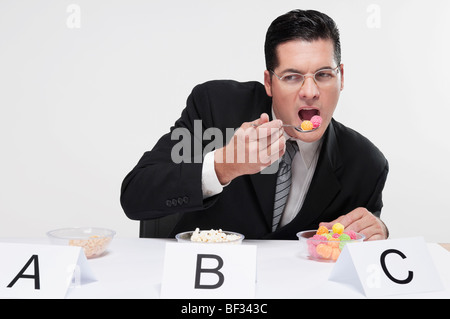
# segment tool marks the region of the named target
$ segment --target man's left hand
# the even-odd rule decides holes
[[[330,229],[336,223],[341,223],[345,228],[345,230],[352,230],[358,233],[361,233],[366,236],[366,240],[375,240],[386,239],[388,236],[388,231],[386,226],[381,220],[366,209],[367,208],[359,207],[352,211],[347,214],[341,216],[335,220],[331,222],[325,223],[326,222],[320,223],[320,226],[324,226]]]

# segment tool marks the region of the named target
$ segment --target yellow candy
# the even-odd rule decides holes
[[[342,234],[344,230],[344,226],[342,224],[338,223],[337,223],[332,226],[332,231],[335,233]]]
[[[312,130],[313,128],[313,123],[310,121],[306,120],[302,122],[301,125],[302,130],[307,131]]]

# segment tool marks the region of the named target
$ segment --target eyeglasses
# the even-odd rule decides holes
[[[340,71],[339,66],[335,67],[337,68],[331,69],[333,68],[321,69],[313,74],[288,73],[280,77],[272,69],[271,71],[281,82],[285,87],[290,88],[300,88],[303,86],[304,82],[307,77],[311,77],[319,88],[324,88],[330,86],[335,83],[337,76]]]

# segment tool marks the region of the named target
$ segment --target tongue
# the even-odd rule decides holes
[[[309,110],[303,109],[299,111],[299,116],[301,119],[302,120],[311,120],[311,119],[314,115],[318,115],[318,111],[314,109]]]

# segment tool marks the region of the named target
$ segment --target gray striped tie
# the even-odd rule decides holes
[[[286,203],[289,194],[291,183],[291,163],[293,159],[295,154],[298,150],[298,144],[294,141],[287,141],[286,146],[286,151],[283,157],[280,162],[280,167],[278,173],[274,205],[274,209],[272,227],[272,231],[276,230],[281,219]]]

